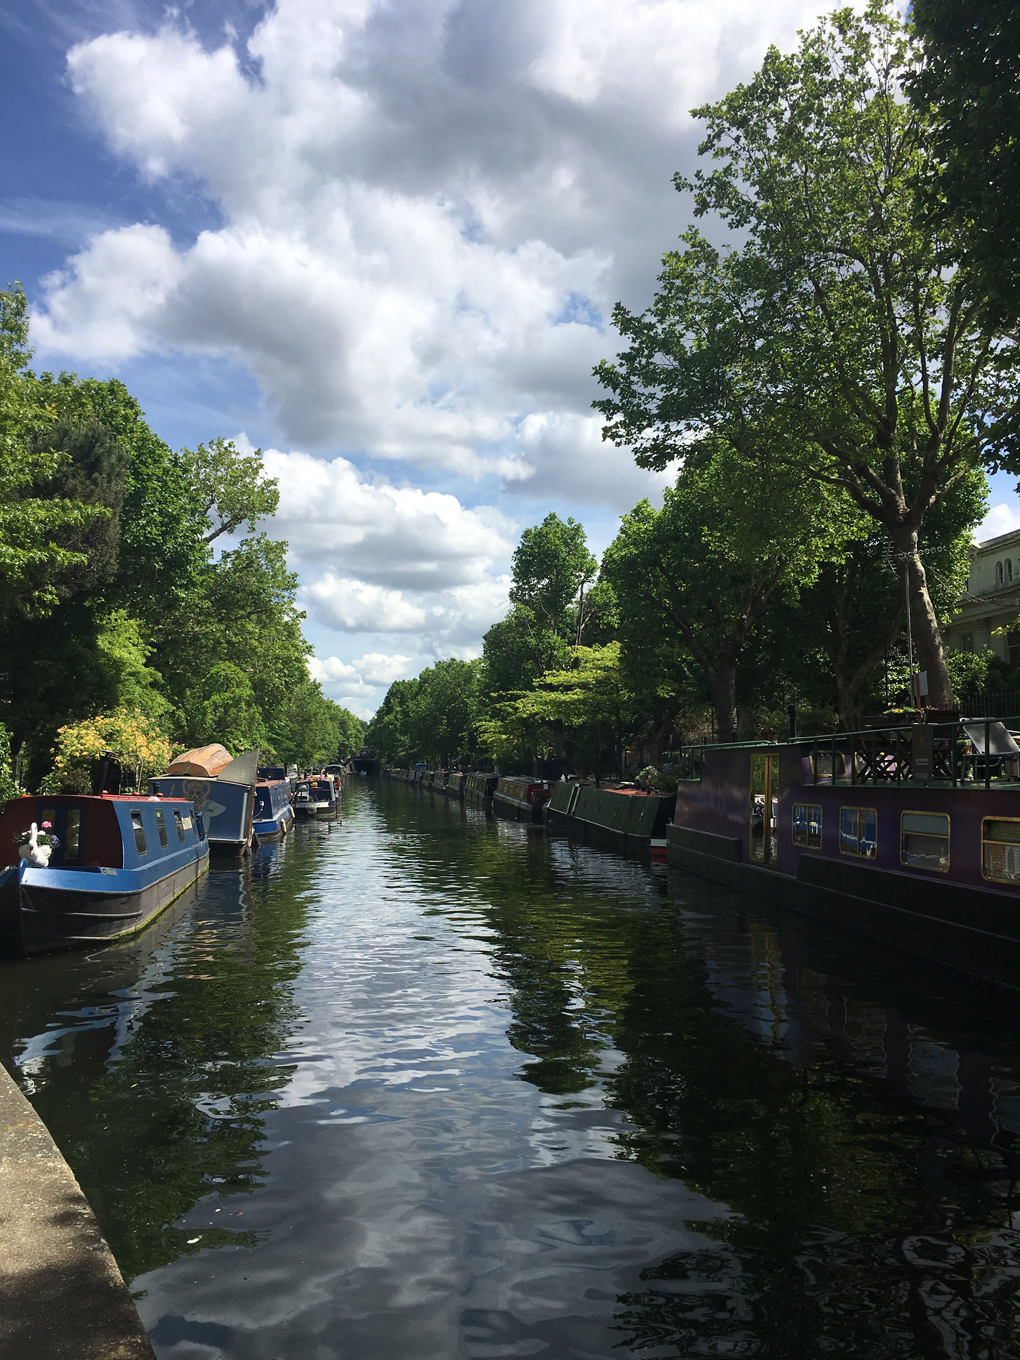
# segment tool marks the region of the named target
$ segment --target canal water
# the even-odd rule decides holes
[[[219,867],[141,940],[105,951],[0,963],[0,1052],[50,1127],[96,1211],[162,1360],[489,1360],[493,1357],[853,1357],[857,1360],[1020,1358],[1020,1016],[984,990],[706,882],[597,851],[397,785],[360,780],[346,793],[343,824],[309,824],[241,869]]]

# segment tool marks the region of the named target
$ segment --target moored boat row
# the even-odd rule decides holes
[[[180,754],[163,774],[150,779],[147,793],[114,793],[105,788],[110,764],[105,758],[97,764],[92,794],[27,795],[7,802],[0,817],[0,944],[28,953],[117,940],[142,930],[206,871],[211,853],[239,857],[262,840],[281,839],[295,823],[291,781],[284,766],[259,766],[255,749],[233,759],[223,746],[215,744]],[[312,775],[294,783],[305,790],[317,816],[336,816],[342,789],[342,770]]]

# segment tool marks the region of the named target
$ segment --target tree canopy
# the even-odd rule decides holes
[[[956,239],[949,247],[953,259],[966,261],[980,279],[981,289],[998,318],[1007,325],[1020,319],[1020,93],[1020,12],[1013,0],[912,0],[909,17],[922,42],[923,55],[909,83],[910,94],[926,123],[926,148],[930,158],[924,209],[955,229]]]
[[[286,566],[286,545],[258,528],[278,505],[278,484],[266,476],[259,451],[247,454],[222,437],[176,454],[149,427],[138,404],[121,382],[31,372],[25,295],[16,286],[0,294],[0,654],[11,660],[0,680],[0,716],[25,779],[34,786],[48,773],[59,729],[98,731],[118,714],[131,713],[183,746],[221,740],[232,751],[256,745],[268,756],[310,764],[360,746],[364,724],[327,698],[308,674],[309,647],[302,636],[296,577]]]
[[[924,169],[926,124],[901,93],[907,73],[920,58],[915,41],[884,5],[874,2],[863,15],[843,9],[805,35],[792,56],[770,50],[760,72],[717,104],[694,111],[708,126],[701,152],[715,164],[676,186],[693,194],[696,216],[712,215],[744,239],[739,248],[717,249],[695,228],[682,234],[683,249],[666,255],[654,304],[637,316],[618,305],[613,319],[630,348],[595,370],[609,396],[595,403],[607,418],[605,437],[633,448],[638,462],[650,468],[688,462],[704,444],[723,439],[739,451],[766,443],[797,483],[807,479],[839,490],[885,534],[909,586],[914,639],[933,703],[949,705],[951,688],[919,538],[924,519],[976,467],[995,465],[1016,441],[1016,343],[997,329],[976,275],[967,263],[947,267],[947,228],[916,210]]]

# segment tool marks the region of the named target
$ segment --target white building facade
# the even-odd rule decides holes
[[[952,620],[942,629],[945,648],[973,652],[990,649],[1010,665],[1020,665],[1020,628],[1014,628],[1020,614],[1020,529],[974,545],[967,589]]]

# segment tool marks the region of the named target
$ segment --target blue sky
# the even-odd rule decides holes
[[[553,510],[582,519],[597,551],[612,539],[619,514],[664,483],[599,438],[591,365],[614,351],[607,315],[617,299],[638,307],[651,296],[659,259],[686,224],[690,209],[671,187],[672,172],[692,166],[699,134],[687,111],[750,75],[770,41],[784,47],[828,5],[735,0],[281,0],[275,5],[219,0],[173,7],[114,0],[0,0],[2,98],[5,105],[0,236],[3,281],[21,280],[30,298],[38,366],[123,378],[160,434],[177,448],[221,434],[261,447],[283,493],[275,530],[288,539],[326,692],[367,715],[392,681],[446,655],[478,655],[482,632],[505,611],[509,554],[521,529]],[[1020,523],[1012,480],[998,478],[985,537]]]

